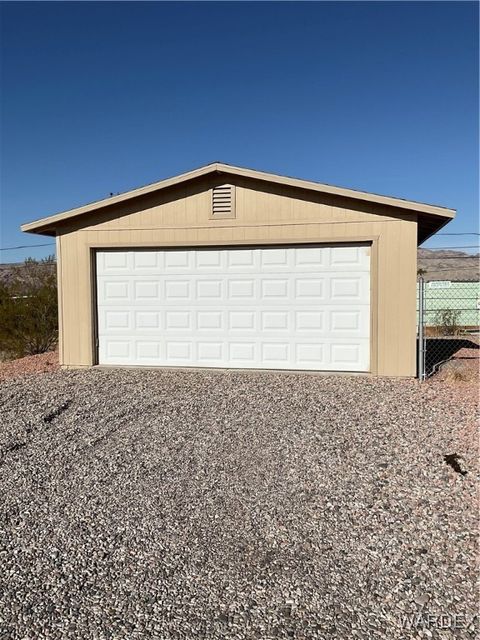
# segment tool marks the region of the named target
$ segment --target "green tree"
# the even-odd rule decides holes
[[[42,260],[27,259],[23,265],[15,266],[0,285],[0,354],[9,357],[20,357],[44,352],[50,350],[56,345],[58,338],[57,292],[55,262],[54,255]]]

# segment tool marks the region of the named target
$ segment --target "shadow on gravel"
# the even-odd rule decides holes
[[[72,404],[72,400],[68,400],[63,403],[39,419],[45,424],[50,424],[68,409],[68,407]],[[2,464],[6,456],[23,448],[28,444],[28,440],[23,441],[15,441],[8,444],[3,449],[0,449],[0,464]],[[24,435],[29,435],[35,431],[35,427],[31,423],[24,427]]]
[[[60,406],[53,410],[45,416],[43,418],[44,423],[50,424],[53,420],[57,418],[72,404],[72,400],[67,400],[67,401],[61,404]]]
[[[444,456],[444,460],[455,472],[460,474],[464,476],[467,474],[467,471],[462,469],[459,463],[460,456],[455,453],[453,454],[448,454]]]
[[[431,375],[435,371],[439,364],[452,358],[456,353],[462,349],[467,349],[478,350],[480,347],[476,342],[465,338],[433,338],[427,337],[425,347],[425,372],[427,376]],[[477,357],[477,354],[470,356],[465,356],[465,358],[473,357]]]
[[[27,444],[24,442],[16,442],[6,447],[5,452],[6,453],[16,451],[24,447]]]

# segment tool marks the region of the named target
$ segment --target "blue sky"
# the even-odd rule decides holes
[[[458,208],[458,218],[444,232],[478,232],[478,4],[471,2],[205,3],[175,3],[3,2],[2,7],[2,67],[1,212],[0,247],[39,243],[44,237],[19,232],[20,223],[151,182],[215,160],[328,183]],[[1,252],[0,261],[14,261],[51,252],[52,247]],[[443,236],[428,242],[428,246],[472,245],[479,241],[472,236]]]

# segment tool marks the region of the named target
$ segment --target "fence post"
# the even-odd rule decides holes
[[[419,303],[418,326],[418,373],[419,381],[423,382],[425,378],[425,359],[424,324],[424,280],[421,275],[418,281],[419,287]]]

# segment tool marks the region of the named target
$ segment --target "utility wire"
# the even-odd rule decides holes
[[[19,249],[41,247],[47,246],[51,246],[55,245],[55,242],[50,242],[48,243],[41,243],[29,245],[21,245],[10,247],[6,247],[0,248],[0,251],[14,250]],[[474,232],[470,232],[468,233],[440,233],[435,235],[440,236],[458,236],[473,235],[480,236],[480,233]],[[439,247],[435,248],[429,247],[420,247],[426,249],[446,249],[469,248],[476,248],[480,245],[469,245],[471,246],[447,247]],[[137,230],[151,230],[148,228],[140,228]],[[345,224],[345,222],[340,222],[340,224]],[[132,228],[127,230],[133,230]]]
[[[0,248],[0,251],[14,250],[19,249],[40,247],[49,246],[55,245],[55,242],[51,242],[47,243],[43,243],[28,245],[22,245],[10,247],[6,247]],[[460,236],[473,235],[480,236],[480,232],[464,232],[460,233],[442,233],[434,234],[437,236]],[[452,249],[459,248],[476,248],[477,244],[473,246],[457,247],[447,247]],[[154,228],[147,228],[143,228],[133,229],[126,229],[129,230],[151,230]],[[346,224],[346,222],[337,222],[339,224]],[[336,222],[325,223],[326,224],[332,224]],[[446,247],[438,247],[438,249],[442,249]],[[318,224],[317,222],[312,224]],[[428,248],[426,247],[420,247],[423,248]]]
[[[457,249],[476,248],[480,248],[480,245],[465,245],[463,246],[457,246],[437,247],[419,247],[419,249],[436,250],[453,250]]]
[[[11,247],[0,248],[0,251],[4,251],[11,250],[28,248],[37,247],[42,247],[54,245],[56,244],[53,242],[48,242],[50,243],[45,243],[29,245],[23,245]]]
[[[419,260],[437,260],[441,261],[446,260],[460,260],[464,259],[471,260],[477,260],[478,262],[479,257],[478,255],[474,255],[470,256],[463,255],[461,256],[424,256],[419,258]]]
[[[3,267],[9,267],[11,266],[17,268],[27,268],[29,264],[25,264],[25,262],[17,262],[13,263],[4,263]],[[56,260],[52,261],[43,260],[37,262],[36,266],[41,266],[39,267],[46,266],[56,264]]]
[[[472,267],[462,267],[454,268],[456,267],[445,268],[441,268],[437,269],[433,268],[428,268],[424,269],[420,267],[421,270],[431,272],[447,271],[451,272],[455,272],[459,270],[466,270],[470,271],[474,268]]]
[[[474,253],[468,254],[465,252],[457,252],[462,255],[454,255],[440,256],[428,255],[423,257],[419,256],[419,259],[434,259],[438,260],[455,259],[478,259],[480,255],[479,253]],[[432,249],[431,251],[437,251]],[[437,250],[440,251],[440,249]]]

